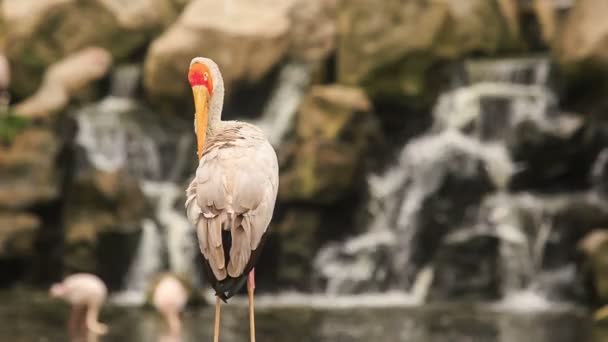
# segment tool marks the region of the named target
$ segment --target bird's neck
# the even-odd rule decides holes
[[[223,82],[215,86],[213,95],[210,100],[209,105],[209,110],[208,123],[207,130],[208,134],[214,134],[218,130],[222,123],[221,116],[223,107],[224,99],[224,91]]]

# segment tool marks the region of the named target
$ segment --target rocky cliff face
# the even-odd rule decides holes
[[[345,293],[396,288],[407,292],[430,273],[434,273],[424,294],[430,300],[466,298],[495,299],[527,286],[549,288],[561,298],[581,298],[579,278],[590,272],[595,287],[586,291],[607,300],[600,259],[606,243],[585,243],[584,254],[575,247],[588,232],[596,230],[590,241],[597,241],[608,224],[604,202],[607,193],[608,129],[605,98],[608,42],[603,0],[555,1],[475,0],[449,1],[409,0],[372,1],[236,0],[157,0],[117,1],[34,0],[0,2],[0,55],[9,68],[0,67],[0,263],[42,265],[50,256],[64,267],[31,275],[17,272],[2,281],[54,278],[64,271],[86,270],[100,272],[118,287],[139,254],[150,250],[158,256],[151,269],[194,262],[177,256],[190,249],[191,232],[180,215],[180,194],[171,192],[171,204],[158,191],[185,187],[195,166],[192,158],[191,101],[185,76],[189,60],[196,55],[210,56],[221,66],[228,91],[225,117],[256,121],[270,133],[281,163],[281,188],[271,236],[262,261],[261,281],[283,288]],[[167,234],[167,246],[144,249],[153,233]],[[105,257],[108,246],[119,246],[121,262]],[[509,255],[517,255],[530,263],[508,263]],[[471,281],[453,284],[462,277]]]

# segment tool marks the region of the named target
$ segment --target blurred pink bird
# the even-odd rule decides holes
[[[108,330],[107,326],[98,321],[98,314],[107,296],[107,289],[103,281],[93,274],[79,273],[67,277],[60,283],[53,284],[49,291],[51,297],[58,298],[62,298],[72,305],[69,323],[69,331],[74,334],[82,323],[83,309],[86,309],[85,322],[85,327],[90,331],[96,334],[105,334]]]
[[[188,291],[178,278],[172,275],[168,274],[161,277],[152,294],[152,304],[164,317],[168,325],[170,335],[176,336],[181,333],[181,322],[180,315],[187,303],[188,297]]]

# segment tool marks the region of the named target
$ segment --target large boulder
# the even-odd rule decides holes
[[[495,300],[499,298],[500,292],[500,263],[499,240],[495,235],[487,234],[477,234],[470,231],[464,231],[446,236],[433,261],[434,277],[428,296],[428,301],[463,300]]]
[[[216,61],[221,69],[226,88],[230,92],[233,82],[240,81],[255,82],[268,73],[281,59],[287,51],[288,44],[290,3],[276,0],[257,0],[253,1],[237,0],[223,2],[210,0],[194,0],[188,4],[175,24],[153,42],[149,50],[145,63],[144,85],[149,99],[157,105],[165,104],[169,109],[174,103],[166,102],[170,100],[183,104],[189,92],[186,76],[190,60],[196,56],[206,56]]]
[[[601,303],[608,303],[608,231],[604,229],[595,229],[587,234],[579,243],[579,248],[585,256],[586,261],[585,265],[590,277],[595,294],[599,299]]]
[[[0,214],[0,258],[11,257],[11,258],[20,257],[31,257],[34,253],[34,244],[36,240],[37,233],[40,226],[40,221],[36,216],[22,212],[2,211]]]
[[[569,65],[584,62],[591,62],[608,65],[608,21],[605,20],[605,14],[608,10],[608,2],[601,0],[577,0],[568,16],[557,47],[557,56],[561,62]]]
[[[107,172],[90,169],[79,170],[67,192],[64,216],[65,246],[64,261],[67,268],[73,271],[96,271],[99,266],[99,261],[102,254],[107,253],[103,249],[109,247],[114,249],[112,253],[124,255],[127,261],[129,254],[134,252],[141,221],[145,212],[146,205],[145,198],[136,179],[121,171]],[[108,246],[101,243],[104,235],[117,237]],[[121,265],[120,269],[124,272],[127,265]],[[116,273],[121,273],[118,268]]]
[[[281,150],[281,186],[279,190],[279,199],[286,201],[311,201],[319,203],[329,203],[342,197],[351,190],[361,169],[369,143],[377,132],[377,125],[372,114],[371,104],[361,89],[336,85],[314,86],[304,100],[297,114],[294,137]]]
[[[143,47],[152,36],[159,32],[177,16],[177,9],[171,0],[138,0],[134,1],[104,0],[81,1],[77,0],[26,0],[22,1],[2,1],[2,14],[7,30],[3,39],[5,52],[12,63],[14,75],[12,88],[18,96],[24,96],[33,92],[42,78],[44,69],[52,63],[85,47],[93,45],[108,49],[116,59],[126,58],[135,51]]]
[[[290,55],[298,59],[311,62],[318,62],[329,56],[335,50],[337,31],[336,23],[337,11],[337,0],[296,0],[290,12],[290,16],[292,23],[290,29],[290,44],[289,51]]]
[[[71,98],[92,82],[97,80],[106,75],[111,65],[112,57],[108,51],[104,49],[95,47],[89,47],[75,53],[58,62],[51,65],[45,73],[40,87],[34,94],[23,101],[15,105],[14,109],[17,114],[31,118],[45,118],[61,111],[68,105]]]
[[[0,208],[17,209],[27,208],[41,203],[48,202],[58,197],[60,184],[58,167],[56,162],[61,146],[61,142],[51,130],[43,127],[28,127],[26,122],[10,116],[0,117],[0,133],[6,139],[4,143],[0,142],[0,183]]]
[[[322,221],[320,211],[312,209],[294,208],[288,211],[281,222],[274,227],[271,227],[278,239],[278,254],[274,257],[276,261],[276,275],[277,279],[281,284],[301,290],[307,290],[310,285],[312,265],[311,260],[313,260],[316,252],[317,239],[319,230]]]
[[[437,70],[430,72],[432,66],[441,61],[455,59],[474,52],[490,55],[500,50],[510,47],[510,35],[508,27],[495,0],[437,1],[423,1],[397,0],[385,1],[381,7],[373,0],[342,1],[338,13],[338,30],[339,36],[338,59],[338,77],[341,82],[352,85],[363,85],[372,97],[380,97],[400,101],[409,100],[416,105],[422,99],[430,100],[431,83],[439,77]]]

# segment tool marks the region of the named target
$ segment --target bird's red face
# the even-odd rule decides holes
[[[188,74],[188,79],[192,87],[195,107],[195,128],[197,139],[197,153],[200,160],[201,159],[206,136],[208,121],[209,102],[212,94],[213,94],[213,80],[211,74],[207,65],[199,62],[193,62],[190,67]]]
[[[196,86],[202,86],[206,88],[209,94],[213,94],[213,82],[210,71],[207,66],[201,63],[193,63],[189,70],[188,77],[190,83],[193,88]]]

